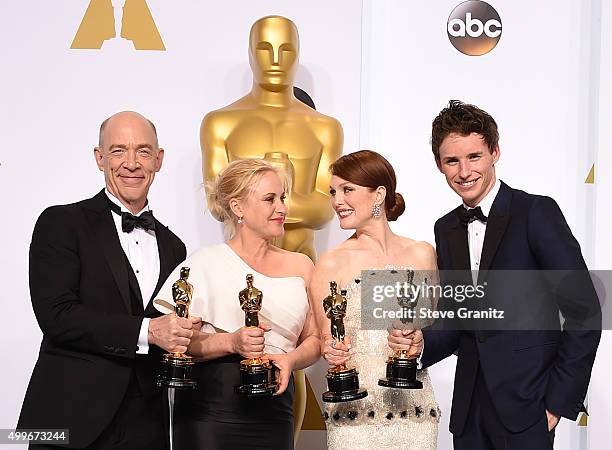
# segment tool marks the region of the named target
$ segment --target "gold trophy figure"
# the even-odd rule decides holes
[[[422,389],[423,385],[422,382],[416,379],[417,361],[415,358],[409,358],[407,350],[396,350],[393,355],[388,358],[386,369],[386,377],[378,380],[378,385],[388,387],[406,389]],[[404,329],[411,329],[412,320],[408,312],[414,309],[417,303],[418,294],[412,294],[417,291],[413,282],[414,278],[414,270],[407,270],[407,283],[406,296],[397,296],[398,305],[402,308],[402,315],[400,321]]]
[[[178,317],[189,318],[189,307],[193,294],[193,286],[187,280],[190,270],[188,267],[182,267],[180,271],[180,279],[173,283],[172,288],[172,294],[175,305],[175,312]]]
[[[333,211],[330,205],[328,190],[331,177],[328,168],[341,154],[343,143],[343,132],[340,123],[334,118],[321,114],[298,100],[293,93],[294,78],[299,64],[299,38],[296,26],[291,20],[277,15],[258,19],[251,28],[249,42],[249,60],[253,75],[253,85],[249,93],[226,107],[207,113],[202,122],[200,132],[204,180],[211,181],[231,160],[251,158],[264,158],[273,165],[282,167],[289,172],[289,178],[293,178],[292,187],[288,195],[288,212],[285,223],[285,233],[278,245],[287,250],[301,252],[315,260],[314,231],[321,228],[333,218]]]
[[[271,395],[276,391],[278,386],[275,379],[274,368],[270,362],[265,358],[256,357],[243,360],[240,363],[241,385],[236,387],[236,392],[241,395],[248,397],[266,396]],[[239,292],[239,299],[242,310],[245,312],[245,327],[259,327],[258,313],[261,309],[262,305],[263,295],[262,291],[253,286],[253,275],[249,273],[246,277],[247,287]]]
[[[241,307],[245,313],[245,326],[250,327],[259,327],[258,312],[261,310],[263,297],[263,293],[258,289],[253,286],[253,278],[252,274],[248,274],[246,278],[247,283],[247,287],[239,292],[239,299]]]
[[[194,363],[192,357],[179,352],[167,353],[162,356],[161,373],[157,375],[156,386],[163,387],[185,389],[195,389],[198,383],[192,379],[191,374]],[[190,270],[189,266],[180,268],[180,279],[173,283],[171,290],[173,299],[175,303],[175,313],[178,317],[189,318],[189,307],[193,294],[193,285],[187,281]]]
[[[328,402],[343,402],[361,399],[368,395],[367,390],[359,388],[358,371],[354,368],[348,368],[343,364],[338,366],[328,369],[326,377],[328,385],[328,391],[322,394],[323,401]],[[347,300],[345,296],[345,291],[338,293],[336,281],[330,281],[330,295],[323,300],[323,305],[325,312],[331,323],[331,334],[333,339],[337,341],[343,341],[345,336],[345,330],[343,320],[346,314]]]

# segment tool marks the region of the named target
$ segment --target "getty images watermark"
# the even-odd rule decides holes
[[[603,303],[606,289],[595,289],[591,274],[587,270],[547,271],[530,271],[524,270],[475,272],[467,271],[423,271],[407,269],[363,270],[360,281],[361,297],[361,329],[379,330],[386,329],[393,323],[409,328],[420,329],[436,324],[446,329],[481,330],[528,330],[601,329],[603,315],[603,326],[611,326],[612,322]],[[595,278],[602,287],[612,277],[600,273]]]
[[[407,319],[411,321],[418,319],[422,320],[452,318],[485,318],[504,319],[504,311],[489,307],[482,309],[464,306],[453,310],[435,308],[439,300],[450,300],[460,303],[471,300],[485,299],[486,280],[481,284],[459,284],[455,285],[429,284],[424,275],[419,285],[407,280],[402,282],[397,281],[393,284],[373,284],[372,289],[372,302],[382,305],[378,307],[374,306],[372,312],[374,319]],[[393,306],[394,302],[399,308],[389,310],[384,306]],[[381,271],[381,276],[388,276],[394,273]],[[406,278],[415,277],[407,269]],[[380,283],[380,278],[376,281]]]

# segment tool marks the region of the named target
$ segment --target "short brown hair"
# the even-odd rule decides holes
[[[396,177],[394,169],[391,165],[382,155],[370,150],[360,150],[343,156],[330,165],[330,172],[334,175],[355,184],[372,189],[376,189],[380,186],[384,186],[386,190],[385,205],[385,210],[387,221],[395,221],[405,211],[405,203],[402,195],[396,192]]]
[[[485,111],[473,105],[464,103],[458,100],[450,100],[448,106],[444,108],[432,122],[432,132],[431,141],[432,151],[437,162],[440,159],[439,150],[442,143],[447,136],[452,133],[456,133],[462,136],[467,136],[473,133],[480,134],[487,145],[491,153],[498,147],[499,135],[497,125],[492,116]]]

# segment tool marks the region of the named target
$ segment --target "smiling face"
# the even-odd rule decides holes
[[[256,22],[251,29],[249,51],[249,59],[255,82],[263,88],[272,91],[281,91],[292,85],[298,65],[299,40],[297,30],[294,23],[283,17],[274,16],[261,19]]]
[[[331,181],[330,188],[330,194],[333,208],[337,215],[342,229],[358,229],[369,223],[373,219],[372,214],[372,207],[375,203],[381,205],[382,214],[384,218],[384,203],[385,187],[380,187],[376,189],[372,189],[352,183],[333,174]]]
[[[264,173],[249,195],[243,200],[234,199],[230,200],[230,206],[235,214],[243,219],[243,227],[247,228],[259,236],[267,240],[277,237],[282,236],[284,232],[284,223],[287,212],[287,206],[285,205],[286,193],[282,182],[276,172],[269,170]]]
[[[439,169],[445,176],[448,184],[462,199],[465,204],[471,207],[477,206],[480,202],[493,187],[495,183],[495,163],[499,160],[500,153],[498,145],[492,153],[480,134],[475,133],[465,136],[455,133],[450,133],[442,142],[439,149],[440,158],[436,161]]]
[[[96,162],[100,170],[104,172],[106,187],[124,206],[135,214],[145,206],[149,188],[154,180],[155,174],[161,167],[164,153],[163,149],[159,148],[156,135],[150,123],[141,115],[131,112],[123,112],[115,115],[110,118],[103,129],[100,138],[100,145],[94,149]]]

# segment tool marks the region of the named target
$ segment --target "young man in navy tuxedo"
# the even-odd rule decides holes
[[[392,347],[411,350],[412,355],[421,354],[422,367],[427,367],[453,354],[458,356],[450,421],[455,450],[499,449],[512,450],[549,449],[553,447],[554,429],[562,416],[573,421],[585,409],[583,405],[600,336],[600,329],[532,329],[520,331],[484,331],[456,328],[432,329],[410,332],[390,329],[389,341]],[[437,168],[445,177],[448,184],[462,199],[462,204],[438,220],[435,225],[437,261],[439,270],[471,270],[476,276],[483,271],[540,270],[587,272],[579,246],[555,201],[548,197],[533,195],[510,187],[496,177],[495,166],[500,157],[497,124],[489,114],[475,106],[452,100],[433,121],[431,142]],[[553,314],[565,312],[557,297],[544,287],[534,295],[534,284],[523,286],[519,283],[504,294],[518,310],[536,299],[553,308]],[[591,311],[598,310],[597,298],[589,278],[579,298],[571,300]]]
[[[69,429],[69,448],[144,450],[165,450],[169,448],[168,427],[166,419],[167,401],[153,381],[163,352],[185,352],[198,319],[179,318],[174,315],[161,316],[153,306],[152,301],[169,274],[187,256],[183,242],[152,215],[148,198],[149,189],[162,164],[164,151],[159,147],[155,127],[149,120],[134,112],[121,112],[104,121],[100,128],[99,145],[93,150],[97,166],[104,173],[106,187],[92,198],[68,205],[52,206],[41,214],[34,229],[30,250],[29,273],[32,306],[43,335],[38,359],[27,390],[18,424],[19,429]],[[32,444],[30,448],[43,449],[56,447]],[[67,170],[77,170],[67,161],[63,161]]]

